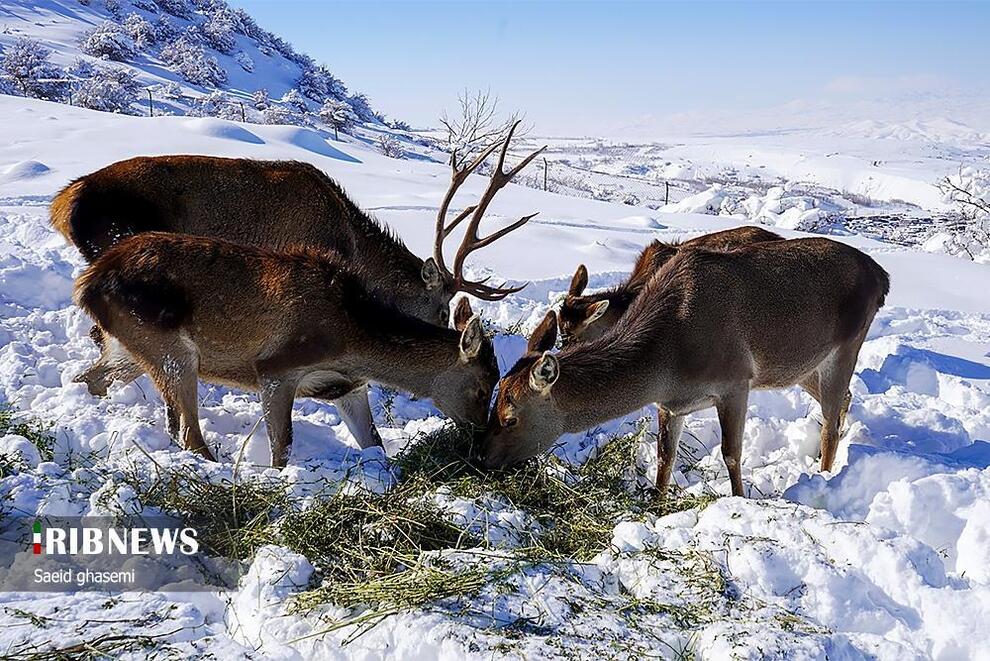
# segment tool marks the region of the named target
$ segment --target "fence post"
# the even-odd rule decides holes
[[[241,119],[242,123],[246,123],[246,119],[245,108],[243,102],[238,102],[240,107]]]
[[[548,191],[548,161],[544,156],[543,160],[544,164],[544,191]]]
[[[669,181],[665,181],[665,204],[666,206],[669,202]]]
[[[149,116],[154,117],[154,110],[152,94],[151,88],[147,89],[148,96],[149,112]]]

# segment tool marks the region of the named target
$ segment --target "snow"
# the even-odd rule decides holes
[[[238,588],[227,593],[0,593],[0,649],[55,640],[65,646],[122,628],[133,636],[151,635],[177,655],[257,656],[275,658],[378,658],[384,648],[399,658],[491,658],[498,655],[563,656],[568,652],[607,656],[645,650],[671,657],[686,649],[703,658],[787,656],[791,658],[980,658],[990,645],[990,375],[990,266],[850,234],[834,236],[869,253],[892,274],[892,292],[869,333],[851,386],[853,401],[834,473],[818,473],[818,407],[799,388],[752,394],[742,464],[750,499],[723,497],[705,508],[615,527],[612,546],[590,562],[530,567],[511,575],[511,589],[491,585],[465,604],[446,604],[394,614],[344,646],[356,628],[320,633],[345,612],[334,607],[309,615],[291,611],[291,597],[306,586],[314,568],[308,559],[281,547],[264,547],[256,553]],[[136,506],[132,494],[101,472],[71,464],[69,457],[91,457],[94,465],[111,470],[131,464],[196,471],[214,481],[283,479],[291,496],[303,504],[335,489],[389,490],[395,479],[389,458],[419,435],[443,424],[432,405],[397,394],[389,424],[381,412],[382,392],[372,391],[386,449],[360,450],[331,405],[300,399],[292,411],[296,439],[287,469],[269,469],[267,440],[256,396],[216,386],[200,385],[201,423],[208,443],[219,447],[220,464],[210,464],[175,447],[165,432],[162,404],[147,378],[112,388],[108,399],[94,398],[71,378],[97,356],[85,315],[70,303],[72,279],[84,262],[48,225],[46,204],[58,189],[74,178],[134,154],[194,153],[308,161],[336,178],[361,206],[388,224],[420,255],[430,254],[435,212],[450,177],[446,166],[426,160],[390,160],[358,141],[333,142],[310,128],[242,124],[213,118],[119,116],[20,98],[0,97],[0,370],[0,401],[56,427],[54,461],[44,461],[29,440],[13,434],[0,438],[0,458],[20,466],[0,481],[5,512],[77,516]],[[588,264],[593,289],[619,282],[648,241],[683,239],[738,225],[738,217],[700,214],[694,202],[662,211],[508,186],[492,205],[491,226],[540,211],[529,226],[470,258],[475,277],[491,273],[530,286],[504,302],[477,304],[488,322],[531,330],[565,291],[577,263]],[[690,493],[729,494],[714,410],[689,417],[675,481]],[[523,545],[534,524],[507,502],[472,502],[441,492],[436,497],[450,517],[509,549]],[[717,156],[775,164],[782,176],[797,172],[793,154],[766,141],[755,151],[749,137],[724,137]],[[632,430],[643,412],[634,412],[592,433],[569,435],[554,452],[567,462],[581,463],[615,430]],[[810,157],[799,166],[821,181],[855,181],[862,164]],[[689,624],[668,612],[631,615],[632,597],[693,609]],[[499,365],[507,370],[526,345],[519,335],[499,335]],[[787,191],[766,191],[758,206],[784,217]],[[638,458],[650,475],[656,458],[653,443],[643,442]],[[880,132],[893,150],[918,141],[901,133]],[[464,201],[482,192],[486,180],[475,176],[464,185]],[[498,563],[498,558],[453,557],[451,563]],[[921,178],[898,180],[889,175],[890,193]],[[45,627],[31,625],[24,612],[47,618]],[[785,222],[785,237],[805,236]]]

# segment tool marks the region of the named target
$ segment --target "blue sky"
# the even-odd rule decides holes
[[[232,4],[246,8],[263,25],[330,66],[352,88],[366,93],[385,112],[419,125],[433,124],[442,107],[452,107],[461,88],[488,88],[500,95],[506,108],[522,108],[539,133],[608,133],[624,126],[709,114],[749,113],[800,100],[850,109],[867,99],[930,97],[987,87],[990,56],[986,29],[990,22],[990,3],[725,2],[721,3],[610,2],[323,2],[315,0],[232,0]]]

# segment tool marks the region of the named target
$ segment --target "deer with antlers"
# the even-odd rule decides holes
[[[165,403],[169,433],[185,447],[213,460],[199,428],[197,395],[197,378],[259,392],[275,467],[286,465],[291,445],[291,408],[295,396],[342,395],[371,380],[429,398],[456,422],[483,427],[498,371],[492,344],[464,298],[455,313],[455,330],[431,324],[403,313],[368,287],[369,276],[333,253],[302,248],[273,251],[209,238],[152,231],[127,238],[104,252],[77,280],[74,300],[150,375]]]
[[[584,291],[588,284],[588,270],[583,264],[579,265],[571,281],[568,293],[560,307],[558,321],[562,344],[566,346],[575,342],[595,340],[617,323],[653,275],[676,254],[679,249],[701,248],[723,250],[754,243],[783,240],[780,235],[757,226],[743,226],[700,236],[680,243],[667,243],[657,240],[650,243],[640,254],[628,279],[615,287],[584,296]]]
[[[483,199],[464,215],[475,212],[457,255],[453,273],[443,265],[442,242],[456,223],[444,232],[445,215],[457,189],[498,145],[492,146],[465,168],[451,157],[452,179],[438,218],[434,257],[422,260],[411,252],[390,232],[358,208],[334,181],[309,163],[191,156],[140,157],[119,162],[71,182],[52,200],[51,223],[92,262],[122,239],[145,232],[160,231],[211,237],[275,250],[296,245],[335,252],[342,260],[360,262],[372,293],[385,295],[399,311],[431,323],[447,326],[451,298],[460,290],[486,300],[502,299],[519,288],[496,288],[463,277],[464,257],[524,223],[519,223],[479,240],[477,227],[494,194],[537,155],[532,155],[506,175],[502,170],[513,127],[502,146],[501,155]],[[111,337],[106,337],[97,324],[90,333],[101,349],[100,360],[76,377],[95,395],[104,395],[111,381],[130,382],[142,374],[144,369]],[[343,394],[335,387],[326,392],[310,391],[310,397],[334,401],[342,418],[362,448],[381,443],[373,422],[365,383],[355,382],[355,390]]]
[[[530,339],[528,351],[500,381],[485,440],[486,464],[493,468],[507,466],[549,449],[563,433],[585,430],[654,402],[671,413],[659,450],[658,488],[663,490],[669,481],[685,414],[715,405],[722,431],[722,453],[729,472],[733,495],[742,495],[741,453],[749,390],[800,385],[821,403],[824,422],[821,433],[821,469],[831,470],[836,453],[849,384],[861,346],[874,317],[889,291],[889,276],[872,258],[847,245],[819,237],[750,245],[723,252],[700,249],[681,250],[651,278],[619,321],[599,339],[552,353],[557,331],[555,313],[551,311]]]

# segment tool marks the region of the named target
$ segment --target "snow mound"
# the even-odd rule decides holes
[[[25,160],[13,164],[5,168],[0,178],[5,182],[15,182],[30,179],[44,175],[51,171],[49,167],[43,163],[33,160]]]
[[[265,141],[255,134],[236,124],[225,120],[204,117],[190,120],[183,122],[184,127],[195,133],[207,137],[253,144],[265,144]]]
[[[361,162],[359,160],[330,145],[319,133],[311,129],[289,126],[277,126],[269,129],[268,133],[274,138],[289,145],[300,148],[313,153],[335,159],[355,163]]]

